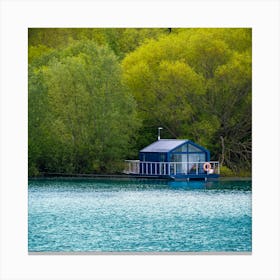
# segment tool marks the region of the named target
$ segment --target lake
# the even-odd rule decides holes
[[[127,179],[112,180],[106,179],[29,179],[28,194],[28,252],[160,252],[252,252],[252,203],[251,180],[203,182],[195,181],[185,182]]]

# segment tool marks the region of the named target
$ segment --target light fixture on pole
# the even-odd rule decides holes
[[[160,127],[158,127],[158,140],[162,139],[160,137],[160,130],[164,128]]]

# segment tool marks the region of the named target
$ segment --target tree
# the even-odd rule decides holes
[[[56,172],[105,172],[121,170],[121,160],[135,156],[139,150],[156,139],[157,126],[166,128],[161,132],[163,138],[184,138],[191,139],[209,148],[214,159],[218,159],[225,165],[234,170],[242,168],[251,169],[251,71],[252,57],[251,50],[252,38],[251,29],[243,28],[171,28],[150,28],[30,28],[29,33],[29,158],[30,175],[39,171]]]
[[[251,54],[251,29],[183,29],[169,35],[148,41],[133,52],[128,54],[122,62],[124,83],[131,89],[137,101],[139,111],[147,130],[150,131],[149,127],[155,130],[157,126],[163,126],[169,132],[167,136],[174,138],[185,138],[192,139],[211,149],[213,156],[217,157],[230,168],[249,167],[251,159]]]
[[[111,172],[120,170],[122,161],[128,154],[132,137],[138,126],[138,122],[135,109],[136,105],[132,97],[120,82],[121,72],[116,56],[106,47],[100,47],[89,41],[83,41],[56,52],[45,66],[41,66],[38,70],[33,69],[30,73],[30,83],[39,70],[41,74],[41,83],[46,87],[44,91],[37,87],[36,93],[44,96],[46,102],[44,107],[48,109],[46,118],[48,128],[45,137],[47,144],[42,146],[42,138],[38,146],[42,149],[41,153],[44,157],[44,170],[50,172],[72,172],[76,173],[95,172]],[[37,131],[31,122],[29,136],[32,140]],[[34,119],[33,111],[30,109],[30,118]],[[34,95],[30,93],[30,98],[34,100]],[[30,155],[34,152],[31,147]],[[39,112],[35,112],[36,118]],[[36,162],[37,167],[41,170]]]
[[[156,28],[29,28],[28,36],[29,44],[29,51],[34,52],[33,48],[55,49],[60,50],[68,46],[72,45],[74,41],[78,42],[79,41],[88,40],[93,41],[100,46],[107,46],[113,51],[120,61],[126,54],[134,50],[143,43],[146,39],[157,38],[167,34],[168,29]]]
[[[251,165],[252,141],[252,107],[252,98],[251,94],[252,88],[251,52],[246,52],[244,53],[234,53],[228,63],[218,68],[215,74],[212,86],[208,88],[212,98],[206,104],[207,111],[214,115],[219,122],[218,128],[215,134],[215,138],[221,140],[220,160],[222,164],[224,163],[232,169],[236,169],[240,164],[250,170]]]

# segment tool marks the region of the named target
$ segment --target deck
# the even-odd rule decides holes
[[[184,179],[201,179],[214,178],[218,178],[220,173],[220,166],[218,161],[209,161],[209,167],[206,172],[203,165],[207,162],[150,162],[135,160],[126,160],[126,167],[124,171],[125,174],[135,175],[139,176],[148,177],[161,178]]]

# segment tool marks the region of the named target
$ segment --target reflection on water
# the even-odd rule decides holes
[[[28,241],[29,251],[49,252],[53,251],[60,252],[200,252],[214,252],[251,251],[252,222],[251,217],[251,181],[216,181],[212,182],[196,181],[185,182],[177,181],[135,180],[105,180],[54,179],[50,180],[30,180],[29,185],[28,216]]]

